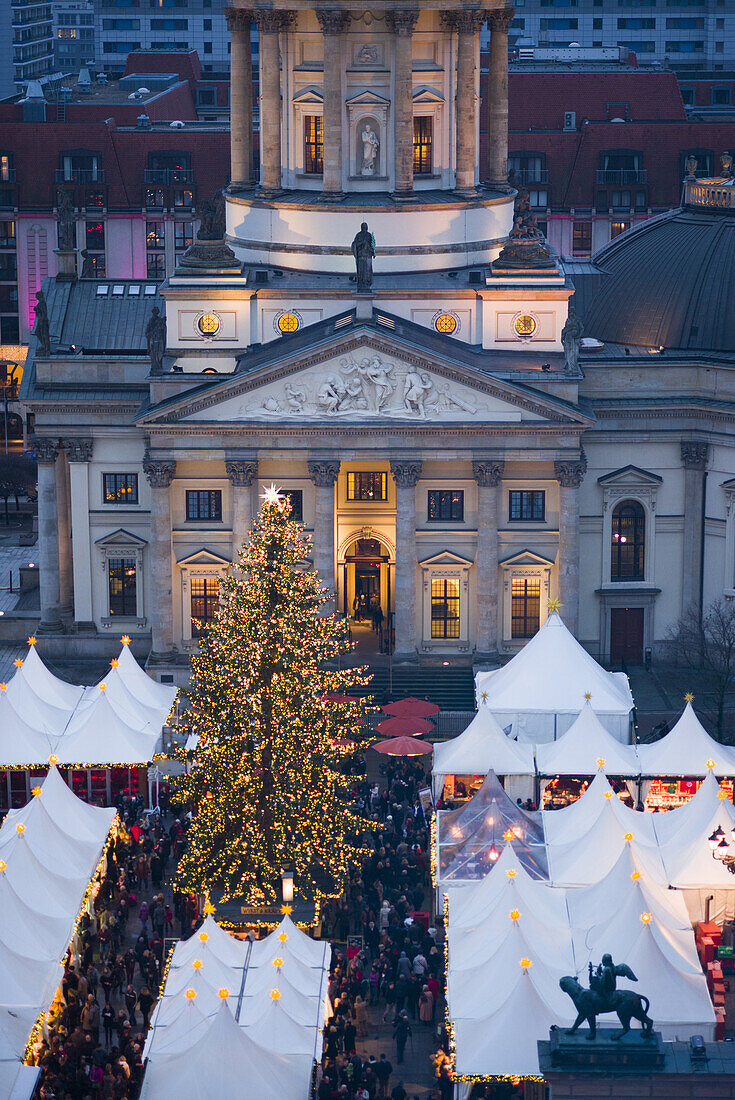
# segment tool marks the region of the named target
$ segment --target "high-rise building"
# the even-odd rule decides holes
[[[35,0],[3,0],[0,4],[0,86],[0,99],[24,90],[29,80],[35,80],[53,71],[54,64],[52,10],[50,2],[46,3]]]
[[[96,57],[98,66],[110,75],[119,76],[124,69],[127,55],[136,50],[197,50],[204,72],[218,72],[229,67],[229,39],[224,12],[224,0],[93,0],[95,13]]]
[[[94,10],[91,0],[54,0],[52,7],[53,16],[54,58],[56,71],[78,73],[82,67],[93,64],[95,57],[94,20]]]

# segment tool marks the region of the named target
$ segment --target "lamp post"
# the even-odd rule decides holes
[[[281,874],[282,900],[285,905],[293,904],[294,892],[293,870],[283,870]]]
[[[735,847],[735,828],[731,829],[730,836],[731,838],[729,842],[722,827],[718,824],[716,828],[708,838],[708,843],[711,849],[713,858],[724,863],[729,873],[735,875],[735,852],[730,849]]]

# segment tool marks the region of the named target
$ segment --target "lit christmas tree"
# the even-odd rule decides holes
[[[196,808],[188,846],[178,867],[174,887],[201,894],[222,892],[222,900],[240,899],[249,906],[272,904],[280,899],[281,872],[293,870],[295,892],[306,901],[342,891],[350,862],[359,856],[358,836],[368,824],[349,811],[348,782],[339,765],[345,758],[337,742],[364,738],[361,702],[333,702],[324,697],[369,682],[364,670],[324,667],[351,649],[343,619],[323,612],[329,596],[315,572],[303,568],[310,551],[300,524],[290,518],[290,501],[271,487],[253,524],[249,542],[241,551],[238,571],[221,582],[219,615],[200,637],[199,654],[193,657],[191,704],[184,717],[184,727],[199,736],[192,773],[176,781],[176,802]]]

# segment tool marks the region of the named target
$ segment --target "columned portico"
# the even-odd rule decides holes
[[[701,614],[701,607],[703,527],[705,511],[705,483],[709,446],[706,442],[694,440],[681,441],[681,457],[684,470],[684,521],[682,575],[682,614],[694,608]]]
[[[69,465],[65,455],[60,453],[55,465],[56,479],[59,559],[60,599],[60,617],[67,620],[72,614],[73,609],[72,560],[72,549],[71,545],[72,529],[70,512]],[[66,441],[62,441],[62,448],[66,449],[64,445]]]
[[[143,463],[143,469],[151,489],[150,552],[152,645],[151,657],[153,661],[163,662],[170,658],[173,651],[172,550],[172,541],[170,487],[176,472],[176,462],[170,459],[154,459],[147,457]]]
[[[396,558],[395,581],[395,655],[397,659],[414,657],[416,653],[416,617],[415,613],[417,564],[416,543],[416,486],[421,476],[422,461],[400,460],[391,460],[391,469],[396,485]]]
[[[258,468],[257,460],[253,458],[232,457],[226,459],[226,473],[232,485],[232,554],[233,564],[237,564],[238,556],[248,536],[253,518],[252,487]]]
[[[395,34],[394,53],[394,90],[395,94],[394,113],[394,190],[397,196],[406,197],[413,193],[413,88],[412,65],[412,38],[418,17],[418,10],[397,10],[386,13],[387,27]]]
[[[554,463],[555,476],[559,484],[559,521],[558,580],[560,606],[560,615],[572,633],[577,633],[579,606],[579,489],[587,468],[586,460],[582,458],[578,460],[559,460]]]
[[[60,604],[60,580],[56,476],[55,464],[59,451],[57,439],[34,437],[31,443],[38,467],[37,482],[38,495],[39,565],[40,608],[41,614],[38,630],[42,634],[60,631],[62,626],[59,610]]]
[[[476,560],[477,635],[476,648],[478,654],[486,655],[496,653],[499,647],[498,582],[498,487],[502,479],[504,462],[495,460],[479,460],[473,462],[473,474],[478,486],[478,526]]]
[[[259,32],[260,128],[261,170],[261,187],[263,192],[271,195],[278,194],[282,188],[281,162],[282,158],[280,45],[279,40],[280,32],[295,22],[295,11],[258,10],[253,11],[253,17]]]
[[[475,75],[477,36],[485,14],[474,10],[444,13],[443,22],[449,28],[457,31],[456,129],[456,192],[463,197],[471,197],[477,194],[475,183],[477,160],[477,97],[475,85]]]
[[[252,177],[252,143],[253,121],[251,31],[251,15],[248,11],[227,7],[225,13],[231,37],[230,68],[231,74],[230,111],[231,167],[231,184],[236,187],[250,185]]]
[[[94,619],[89,581],[92,566],[91,561],[89,514],[89,467],[93,453],[93,442],[91,438],[64,438],[62,442],[69,467],[69,483],[73,561],[74,619],[77,629],[94,629]]]
[[[325,200],[338,200],[343,197],[342,180],[342,169],[343,155],[342,148],[343,106],[342,73],[342,47],[343,33],[349,21],[347,13],[337,9],[317,10],[317,15],[324,39],[323,102],[323,196]]]
[[[313,563],[330,593],[335,591],[335,484],[339,474],[340,460],[318,459],[308,461],[309,475],[315,487],[315,500],[313,554]],[[324,613],[334,611],[334,602],[333,598],[324,606]]]
[[[489,52],[489,67],[487,87],[488,106],[487,111],[487,185],[493,188],[507,188],[508,172],[508,32],[514,13],[512,8],[491,13],[488,18],[491,34]]]

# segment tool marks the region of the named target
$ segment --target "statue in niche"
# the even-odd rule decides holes
[[[361,175],[366,176],[376,175],[378,148],[379,150],[379,140],[377,135],[370,124],[366,123],[361,134],[361,138],[363,153],[363,161],[361,169]]]
[[[376,253],[374,235],[369,231],[367,222],[363,222],[359,231],[353,240],[351,248],[356,263],[357,291],[367,291],[372,287],[373,277],[373,259]]]
[[[403,394],[404,406],[407,412],[417,415],[425,419],[425,403],[428,393],[432,388],[433,384],[427,373],[410,370],[406,375]]]

